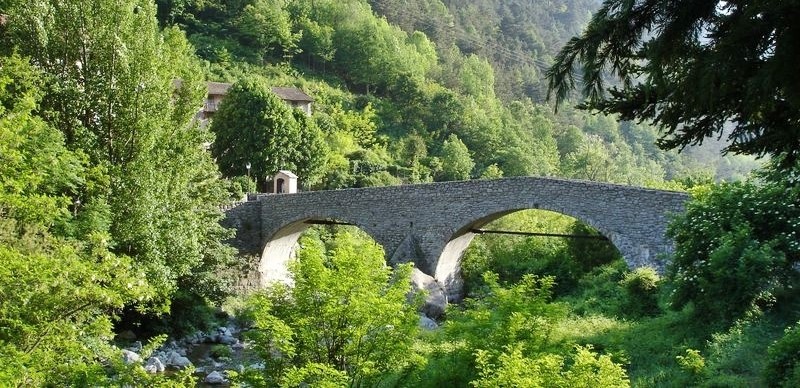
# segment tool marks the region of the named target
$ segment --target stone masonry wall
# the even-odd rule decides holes
[[[631,267],[652,266],[660,270],[666,265],[660,255],[670,252],[672,245],[665,236],[669,213],[681,212],[688,196],[683,193],[592,182],[549,178],[516,177],[491,180],[480,180],[369,188],[259,196],[260,225],[252,205],[233,216],[245,230],[237,234],[236,241],[249,252],[259,252],[268,242],[287,230],[300,231],[305,220],[334,220],[354,224],[369,234],[384,247],[389,261],[393,263],[412,261],[421,271],[435,277],[455,298],[459,288],[459,267],[461,255],[473,236],[470,230],[516,210],[533,209],[550,210],[571,216],[595,228],[611,240]],[[276,260],[267,253],[261,260]]]
[[[240,291],[252,290],[260,287],[260,279],[257,268],[262,252],[263,229],[261,219],[261,203],[255,200],[235,203],[224,209],[226,217],[222,220],[221,226],[235,230],[235,236],[226,242],[239,251],[240,259],[238,265],[230,269],[231,273],[221,274],[223,276],[230,276],[234,282],[234,288]]]

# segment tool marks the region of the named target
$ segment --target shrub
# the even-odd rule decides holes
[[[406,296],[410,290],[410,265],[400,265],[393,269],[386,266],[381,248],[372,241],[357,237],[350,233],[340,231],[327,246],[312,236],[303,236],[297,259],[290,264],[293,287],[278,282],[250,299],[250,312],[255,328],[247,333],[254,342],[254,348],[265,361],[267,367],[262,380],[271,386],[276,385],[339,381],[346,378],[353,385],[370,385],[388,374],[404,369],[415,361],[411,347],[418,328],[419,317],[415,306],[407,302]]]
[[[684,370],[695,376],[699,375],[704,372],[705,366],[705,361],[698,350],[692,349],[686,349],[685,355],[680,355],[676,356],[676,360],[680,367]]]
[[[695,304],[695,318],[705,322],[729,323],[753,309],[763,309],[773,304],[776,293],[796,280],[797,274],[792,268],[800,259],[800,186],[787,177],[771,176],[764,180],[694,188],[693,199],[687,204],[685,213],[675,218],[669,227],[668,234],[675,240],[676,246],[670,277],[674,285],[672,304],[676,309],[691,303]]]
[[[577,347],[569,364],[562,356],[554,354],[541,354],[534,357],[524,357],[521,345],[509,346],[493,363],[490,353],[483,351],[478,351],[476,355],[476,361],[479,371],[480,378],[470,383],[475,387],[550,387],[554,386],[571,387],[629,387],[630,383],[624,369],[621,365],[614,363],[608,355],[598,355],[589,347]]]
[[[625,274],[623,278],[619,283],[624,289],[626,294],[625,311],[632,316],[642,316],[653,315],[659,312],[658,302],[659,284],[661,280],[659,275],[653,268],[647,267],[641,267]]]
[[[786,330],[784,336],[768,348],[768,359],[764,374],[767,384],[771,387],[797,387],[800,383],[800,324]]]

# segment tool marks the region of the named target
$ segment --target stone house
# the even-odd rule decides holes
[[[313,99],[300,89],[292,87],[272,87],[271,90],[288,105],[293,108],[301,109],[307,116],[311,116],[311,106]]]
[[[232,84],[219,82],[208,82],[208,93],[202,109],[198,115],[199,119],[205,121],[211,118],[217,111],[220,103],[224,98]],[[311,116],[311,106],[313,99],[300,89],[292,87],[272,87],[271,90],[289,106],[293,108],[301,109],[307,116]]]
[[[212,117],[218,109],[220,103],[232,85],[231,83],[211,82],[207,82],[207,95],[202,109],[199,114],[201,120],[207,120]]]

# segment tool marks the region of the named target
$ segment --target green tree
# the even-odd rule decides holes
[[[146,275],[130,257],[114,254],[109,250],[111,239],[105,228],[78,227],[86,222],[85,213],[78,217],[78,204],[69,197],[76,188],[91,180],[92,168],[87,168],[84,154],[66,149],[63,134],[35,115],[41,93],[39,75],[27,61],[15,55],[0,59],[0,260],[3,264],[0,269],[0,386],[93,385],[112,385],[107,371],[123,374],[113,363],[104,365],[100,359],[119,359],[118,351],[108,341],[112,336],[113,313],[127,304],[137,304],[153,298],[154,291],[145,280]]]
[[[671,276],[675,289],[672,302],[675,308],[694,303],[696,317],[707,321],[727,323],[741,316],[749,310],[770,307],[784,288],[794,287],[797,277],[794,267],[800,260],[800,230],[797,226],[800,221],[800,188],[795,184],[799,171],[796,167],[788,172],[772,173],[760,183],[752,181],[698,187],[692,190],[692,200],[687,204],[685,213],[677,217],[670,225],[668,233],[674,240],[676,245]]]
[[[325,162],[328,157],[329,149],[321,131],[317,126],[315,121],[309,118],[306,113],[298,109],[293,109],[292,113],[299,130],[299,141],[295,149],[295,159],[294,163],[297,167],[297,173],[303,177],[303,185],[306,187],[311,187],[315,185],[320,181],[325,169]]]
[[[263,185],[267,177],[282,169],[289,169],[301,174],[301,179],[308,184],[314,184],[321,175],[327,153],[321,131],[316,125],[303,114],[290,108],[278,97],[274,94],[262,80],[251,77],[240,80],[231,87],[212,122],[211,129],[217,137],[210,148],[222,173],[227,176],[237,176],[246,174],[246,164],[251,163],[250,173]]]
[[[603,181],[607,182],[612,180],[613,164],[612,157],[605,143],[598,136],[587,136],[576,150],[566,155],[562,161],[562,173],[570,177],[598,181]]]
[[[301,243],[303,248],[290,266],[293,285],[274,284],[264,292],[253,297],[250,302],[256,328],[253,334],[256,348],[269,365],[265,382],[270,385],[312,383],[316,380],[299,380],[297,375],[335,381],[345,377],[351,386],[374,386],[388,373],[403,370],[413,361],[411,346],[417,327],[418,317],[415,306],[408,303],[406,296],[410,289],[410,266],[402,265],[392,269],[386,266],[381,248],[373,242],[342,231],[326,247],[321,241],[310,236],[304,236]]]
[[[482,179],[495,179],[503,177],[503,171],[495,164],[491,164],[482,171],[480,177]]]
[[[504,381],[506,373],[512,376],[528,373],[516,361],[507,366],[496,365],[495,361],[504,359],[506,353],[518,353],[513,359],[545,357],[551,359],[561,359],[559,355],[549,353],[553,348],[552,334],[558,322],[566,316],[567,311],[564,305],[551,302],[554,277],[538,277],[530,274],[524,275],[518,283],[507,286],[500,285],[498,275],[487,271],[483,276],[485,285],[475,297],[466,299],[462,308],[448,310],[446,320],[433,345],[440,348],[429,357],[427,364],[420,374],[411,374],[410,386],[465,386],[469,383],[485,386]],[[526,386],[521,379],[509,386]]]
[[[800,379],[800,359],[797,354],[800,354],[800,328],[796,325],[786,329],[784,335],[770,346],[768,350],[768,360],[764,372],[765,380],[770,387],[790,387],[797,384]]]
[[[250,46],[255,47],[262,52],[262,56],[269,56],[281,59],[290,59],[297,51],[297,44],[302,34],[291,32],[292,26],[289,14],[286,9],[287,5],[285,1],[276,1],[256,0],[245,6],[236,24],[241,35]]]
[[[582,35],[574,38],[562,49],[548,73],[550,92],[554,92],[557,102],[563,102],[575,86],[575,70],[580,66],[578,79],[583,83],[583,93],[587,98],[584,107],[607,113],[619,113],[623,120],[650,120],[664,130],[658,144],[666,149],[701,143],[708,137],[726,135],[730,143],[724,151],[758,155],[786,155],[783,166],[790,166],[800,155],[800,84],[794,66],[800,54],[795,43],[798,28],[790,15],[797,15],[796,1],[770,2],[742,1],[731,2],[675,0],[668,1],[650,0],[638,1],[606,0]],[[604,78],[607,70],[620,79],[620,84],[607,90]]]
[[[176,29],[159,30],[155,16],[155,4],[133,0],[117,1],[106,0],[49,2],[37,0],[16,6],[7,26],[9,43],[18,51],[29,56],[45,74],[40,112],[46,121],[63,132],[67,146],[87,155],[92,179],[74,188],[71,194],[82,203],[75,211],[80,215],[91,215],[95,224],[106,224],[111,234],[113,252],[130,256],[140,264],[161,294],[159,301],[165,302],[180,282],[199,294],[218,296],[224,285],[210,273],[232,257],[231,250],[221,243],[229,234],[217,223],[222,216],[217,205],[227,198],[213,161],[202,145],[210,140],[209,133],[192,122],[204,92],[200,68],[184,35]]]
[[[550,335],[556,323],[567,312],[562,305],[551,303],[552,290],[556,280],[552,277],[539,277],[529,274],[523,275],[519,282],[509,287],[504,287],[500,284],[498,275],[487,271],[483,276],[485,287],[474,299],[466,299],[465,304],[466,309],[459,311],[453,311],[444,328],[452,336],[461,338],[468,342],[470,350],[484,349],[496,354],[502,353],[504,347],[524,341],[529,352],[540,352],[550,345]]]
[[[442,165],[442,180],[466,180],[470,178],[473,169],[475,165],[466,146],[455,134],[451,134],[443,144],[441,157]]]

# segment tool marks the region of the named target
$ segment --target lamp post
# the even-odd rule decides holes
[[[248,185],[248,193],[250,189],[250,175],[251,163],[249,162],[247,162],[245,168],[246,166],[247,171]]]

